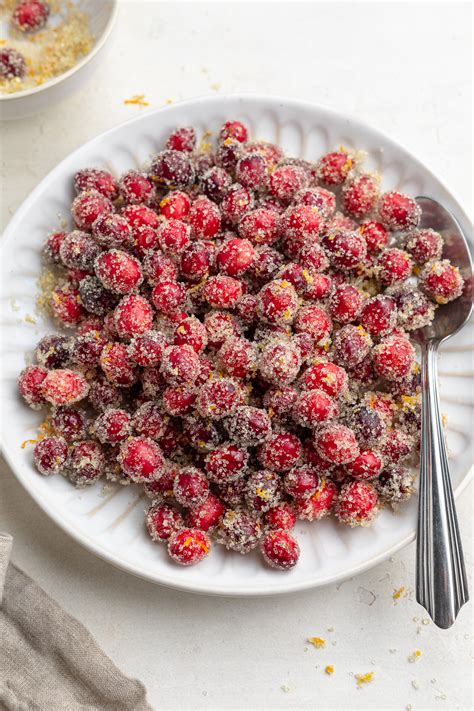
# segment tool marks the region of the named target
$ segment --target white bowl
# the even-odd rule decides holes
[[[382,188],[399,188],[413,194],[431,195],[453,211],[469,235],[469,220],[455,198],[427,168],[389,138],[356,121],[324,108],[292,100],[243,96],[199,99],[147,113],[99,136],[71,154],[44,179],[18,210],[4,234],[1,254],[3,271],[0,317],[3,334],[0,356],[3,367],[0,393],[3,409],[3,451],[15,474],[46,513],[80,543],[113,564],[149,580],[185,590],[224,595],[267,595],[306,589],[349,577],[379,562],[415,538],[416,496],[396,514],[384,510],[371,528],[354,530],[338,524],[334,519],[297,525],[302,554],[297,567],[284,573],[265,568],[257,551],[244,557],[215,546],[206,561],[192,568],[180,568],[169,559],[164,546],[152,543],[144,530],[143,513],[146,503],[134,487],[122,488],[117,485],[104,495],[102,483],[85,490],[75,490],[64,477],[40,477],[32,465],[32,447],[21,448],[22,441],[35,436],[36,428],[43,416],[28,409],[17,395],[16,379],[25,362],[24,353],[31,353],[39,337],[52,330],[52,324],[39,318],[36,326],[25,322],[25,315],[34,313],[42,244],[47,233],[59,225],[59,216],[67,216],[72,195],[72,175],[83,166],[102,166],[117,173],[143,164],[161,146],[172,127],[192,124],[200,131],[216,131],[226,118],[242,119],[250,128],[251,136],[278,142],[288,153],[312,159],[341,143],[368,151],[367,166],[382,173]],[[466,379],[472,375],[469,348],[470,340],[466,329],[450,341],[440,367],[442,386],[449,396],[443,399],[443,409],[448,415],[453,485],[457,493],[466,485],[471,462],[468,444],[471,435],[469,425],[473,404],[468,398]]]
[[[25,118],[36,114],[65,98],[82,84],[94,70],[102,54],[103,49],[111,33],[117,14],[117,0],[76,0],[76,4],[89,16],[91,32],[95,39],[93,46],[90,52],[67,71],[39,86],[11,94],[0,94],[0,120],[15,120]]]

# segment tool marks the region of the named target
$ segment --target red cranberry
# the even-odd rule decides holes
[[[226,340],[217,354],[217,361],[220,367],[231,376],[241,378],[248,378],[253,376],[257,368],[258,351],[255,345],[243,338],[230,337]]]
[[[191,201],[189,197],[185,192],[179,191],[172,191],[163,198],[159,204],[160,212],[166,219],[176,219],[183,220],[188,216],[191,205]]]
[[[166,432],[167,419],[161,412],[157,404],[151,401],[146,401],[134,413],[132,419],[132,426],[137,435],[150,439],[160,441]]]
[[[262,466],[273,471],[279,472],[283,472],[295,466],[301,456],[302,450],[300,441],[296,435],[289,433],[282,432],[271,435],[260,448],[258,456]]]
[[[314,338],[317,343],[324,341],[328,337],[332,330],[332,324],[330,319],[326,312],[321,307],[311,305],[309,306],[304,306],[298,310],[294,325],[296,332],[309,334]]]
[[[348,379],[346,371],[341,367],[329,361],[320,361],[309,366],[300,378],[300,386],[305,389],[319,389],[333,397],[337,397],[343,393],[347,387]]]
[[[342,202],[343,202],[344,211],[352,217],[359,219],[371,212],[374,208],[379,195],[378,184],[376,180],[370,175],[361,175],[356,177],[344,185]]]
[[[311,243],[304,246],[299,253],[298,260],[302,266],[310,270],[312,274],[315,272],[324,272],[329,266],[329,261],[323,248],[318,243]]]
[[[196,528],[182,528],[173,534],[169,540],[168,551],[171,558],[176,562],[182,565],[192,565],[197,563],[207,556],[210,550],[211,546],[210,540],[204,532]]]
[[[51,475],[55,473],[59,473],[64,470],[68,457],[68,447],[66,441],[60,437],[48,437],[41,440],[35,445],[34,452],[34,463],[39,472],[45,476]]]
[[[271,421],[266,411],[255,407],[245,405],[236,408],[235,412],[226,420],[225,425],[230,438],[241,446],[244,447],[254,446],[263,442],[271,435]]]
[[[346,465],[346,468],[349,475],[358,480],[367,480],[376,478],[378,476],[382,469],[383,464],[381,456],[376,452],[372,450],[366,450],[361,452],[353,461]]]
[[[83,375],[77,372],[67,369],[57,369],[48,372],[41,384],[41,390],[44,398],[53,405],[66,405],[71,404],[85,398],[89,390],[89,386]]]
[[[256,255],[255,250],[250,241],[236,238],[230,239],[223,243],[216,256],[216,263],[217,267],[221,273],[233,277],[237,277],[243,275],[249,268],[255,259]]]
[[[263,189],[267,183],[267,165],[265,160],[261,155],[254,153],[246,154],[245,152],[239,159],[236,164],[235,172],[236,180],[245,187],[254,190]]]
[[[154,502],[147,511],[145,520],[148,533],[153,541],[166,541],[176,532],[183,527],[184,523],[183,518],[179,511],[173,506],[158,502]]]
[[[293,286],[290,282],[283,280],[275,280],[265,285],[261,290],[258,296],[258,311],[261,317],[270,324],[291,324],[296,314],[298,307],[298,299],[297,294]]]
[[[262,207],[259,207],[243,216],[238,225],[238,231],[240,236],[256,244],[272,244],[279,239],[279,216],[274,210],[270,210]]]
[[[298,561],[300,554],[299,546],[295,538],[286,531],[278,530],[268,532],[265,536],[262,543],[262,552],[265,562],[271,567],[280,570],[288,570],[295,566]]]
[[[314,468],[305,464],[304,466],[296,467],[292,469],[284,475],[283,483],[286,493],[295,498],[300,498],[308,496],[316,490],[318,486],[319,480],[318,476]]]
[[[186,467],[180,471],[174,480],[173,489],[177,502],[186,507],[196,506],[204,502],[209,494],[209,485],[206,477],[202,471],[195,467]]]
[[[46,368],[59,368],[67,364],[70,360],[72,351],[73,341],[70,337],[64,336],[57,334],[51,334],[43,337],[36,346],[35,353],[36,359],[40,365]]]
[[[192,204],[189,215],[189,220],[193,234],[199,239],[214,237],[219,231],[221,226],[221,221],[220,212],[218,206],[206,197],[198,197]]]
[[[251,515],[244,510],[237,509],[235,510],[230,509],[225,512],[220,521],[217,531],[217,538],[218,542],[226,546],[227,549],[233,550],[242,554],[246,554],[256,547],[262,534],[262,527],[259,519]]]
[[[389,503],[394,507],[410,498],[414,491],[413,485],[415,477],[414,473],[408,469],[402,466],[389,466],[380,475],[375,484],[377,492],[382,500]]]
[[[218,523],[225,510],[224,504],[215,496],[211,493],[204,502],[190,508],[186,519],[187,525],[206,532],[215,527]]]
[[[230,174],[223,168],[216,166],[209,169],[202,177],[200,181],[200,186],[205,195],[210,199],[218,203],[222,201],[228,189],[233,182]]]
[[[229,187],[221,203],[221,213],[222,217],[226,222],[234,225],[238,224],[240,220],[248,211],[252,209],[254,201],[252,193],[242,185],[235,183]]]
[[[195,178],[194,169],[191,160],[184,152],[171,149],[167,149],[157,154],[152,163],[151,170],[152,177],[158,182],[170,188],[177,188],[182,189],[187,187],[193,183]]]
[[[416,229],[409,233],[405,242],[405,249],[412,257],[416,263],[422,265],[430,261],[441,258],[443,247],[443,238],[439,233],[431,229]]]
[[[294,381],[297,375],[301,365],[301,357],[300,352],[296,345],[290,342],[272,340],[263,348],[259,362],[259,373],[266,382],[275,385],[287,385]]]
[[[345,464],[354,460],[359,455],[359,447],[354,432],[343,425],[332,423],[317,431],[314,436],[314,444],[316,449],[323,459],[331,463],[340,464]]]
[[[336,402],[327,394],[323,390],[311,389],[301,393],[293,407],[293,419],[301,426],[313,429],[319,424],[335,417],[338,410]]]
[[[425,293],[434,301],[438,304],[445,304],[461,296],[463,290],[464,282],[458,268],[453,265],[448,259],[440,261],[435,261],[427,265],[420,276],[420,286]]]
[[[179,220],[171,219],[162,223],[158,231],[158,242],[160,247],[164,253],[173,257],[178,257],[186,248],[190,243],[190,226]]]
[[[94,484],[104,473],[105,469],[105,460],[104,451],[100,444],[92,440],[85,440],[74,443],[71,448],[70,456],[68,462],[68,477],[74,483],[76,487],[81,488],[85,486]]]
[[[86,436],[87,430],[87,419],[82,411],[71,407],[63,406],[54,410],[51,422],[51,426],[58,435],[69,443],[75,441],[82,439]]]
[[[162,452],[159,446],[152,440],[148,438],[140,436],[141,437],[130,437],[121,444],[120,449],[119,460],[123,470],[134,482],[141,483],[154,479],[162,472],[164,465],[164,460]]]
[[[363,307],[360,316],[360,323],[372,336],[377,337],[386,335],[392,331],[396,324],[397,318],[397,309],[394,300],[387,296],[383,295],[379,295],[370,299]]]
[[[22,0],[15,8],[12,17],[12,22],[17,29],[25,33],[38,31],[46,25],[50,12],[50,8],[48,3],[40,0]]]
[[[317,208],[322,218],[327,219],[333,215],[336,209],[336,198],[333,192],[321,187],[304,188],[295,195],[294,202],[297,204],[309,205]]]
[[[198,376],[200,371],[200,364],[198,356],[192,347],[188,345],[182,345],[180,346],[171,346],[164,350],[161,366],[161,371],[165,379],[168,384],[180,386],[194,382]]]
[[[341,284],[334,289],[331,295],[329,303],[329,312],[333,320],[343,324],[356,320],[362,307],[363,299],[361,292],[354,286],[350,284]]]
[[[229,276],[219,275],[209,278],[203,289],[203,295],[208,304],[215,309],[231,309],[235,307],[243,292],[242,282]]]
[[[258,513],[263,513],[277,504],[281,497],[281,481],[279,476],[272,471],[256,471],[251,473],[247,481],[245,497],[249,510]]]
[[[136,381],[137,373],[129,358],[126,345],[117,342],[109,343],[103,348],[100,358],[100,365],[108,381],[113,385],[120,387],[129,387]]]
[[[338,231],[330,232],[323,238],[322,243],[328,254],[329,260],[334,268],[350,272],[359,270],[366,258],[367,252],[366,242],[363,236],[358,232],[347,230],[340,230]]]
[[[224,342],[228,338],[232,336],[239,336],[241,333],[241,329],[237,320],[232,314],[225,312],[216,310],[206,314],[204,318],[204,323],[207,333],[209,345],[214,348],[219,348]]]
[[[123,174],[119,182],[119,191],[121,196],[127,204],[145,204],[149,202],[153,193],[153,184],[147,176],[139,171],[135,170],[131,170]]]
[[[74,187],[77,194],[82,193],[84,191],[95,190],[111,200],[115,199],[118,194],[118,186],[112,174],[108,171],[95,168],[86,168],[77,172],[74,177]]]
[[[204,418],[212,420],[218,420],[230,414],[239,402],[241,397],[241,392],[239,387],[233,380],[226,378],[207,381],[200,389],[196,401],[196,407],[200,415]]]
[[[237,141],[241,143],[245,143],[248,138],[248,133],[247,129],[244,124],[239,121],[228,121],[224,123],[220,130],[219,136],[219,140],[223,142],[230,138]]]
[[[384,250],[379,257],[377,263],[377,277],[383,286],[388,286],[403,281],[409,277],[412,271],[413,264],[408,253],[402,250],[395,248]]]
[[[334,483],[330,480],[323,477],[315,491],[307,496],[303,497],[298,497],[295,502],[298,519],[305,519],[310,521],[319,520],[329,515],[333,506],[337,493],[337,489]]]
[[[109,199],[105,197],[96,190],[88,190],[79,194],[74,200],[71,207],[71,213],[75,223],[79,229],[90,230],[93,224],[98,217],[102,215],[111,213],[114,209]]]
[[[360,525],[369,525],[375,517],[378,511],[378,499],[377,494],[374,488],[371,484],[361,481],[352,481],[344,485],[341,490],[335,508],[335,514],[339,521],[352,527]]]
[[[99,377],[98,379],[92,381],[90,387],[88,398],[89,402],[93,408],[99,411],[103,411],[109,407],[119,407],[122,403],[122,394],[120,390],[103,378]]]
[[[176,151],[180,151],[188,153],[192,153],[196,146],[196,132],[194,128],[189,126],[175,129],[169,136],[166,143],[166,148]]]
[[[270,175],[269,184],[269,194],[286,204],[290,203],[298,192],[307,185],[308,178],[306,173],[301,167],[290,165],[286,165],[278,168]]]
[[[118,335],[123,339],[130,340],[135,334],[143,334],[151,329],[153,322],[153,312],[148,300],[141,296],[136,294],[131,294],[124,297],[117,306],[114,313],[115,323]]]
[[[96,275],[106,289],[118,294],[125,294],[129,293],[139,286],[142,280],[142,274],[140,264],[138,260],[132,256],[122,251],[114,249],[104,252],[97,257],[95,265],[95,269]]]
[[[417,227],[421,216],[421,210],[416,201],[408,196],[396,191],[392,191],[383,194],[380,199],[378,208],[379,212],[380,222],[386,227],[391,230],[405,230],[413,227]]]
[[[368,254],[376,254],[385,248],[388,244],[389,238],[388,233],[384,226],[377,222],[369,220],[360,224],[359,226],[359,230],[366,242]]]
[[[209,480],[217,484],[223,484],[228,483],[242,477],[246,470],[248,457],[246,451],[233,444],[225,444],[219,446],[207,455],[205,462],[206,472]]]
[[[408,339],[402,336],[393,335],[385,338],[374,348],[373,357],[374,368],[379,375],[390,381],[399,379],[405,377],[410,371],[415,359],[415,351]]]
[[[353,165],[353,161],[346,151],[342,150],[329,153],[320,158],[318,165],[318,175],[320,180],[327,185],[340,185],[345,181],[348,174]]]
[[[338,363],[344,367],[355,367],[360,363],[369,355],[372,345],[372,341],[370,335],[360,326],[349,325],[344,326],[334,335],[333,342],[333,349],[335,357]]]
[[[274,278],[283,262],[283,258],[281,254],[275,250],[267,247],[268,248],[260,248],[256,250],[256,257],[250,270],[250,275],[257,283],[267,282]]]
[[[414,446],[414,442],[413,437],[401,430],[393,429],[389,429],[387,433],[385,442],[382,448],[382,453],[388,462],[393,463],[397,463],[404,460],[413,452]]]
[[[296,521],[296,514],[294,508],[290,503],[282,502],[277,504],[265,512],[265,525],[271,530],[279,530],[288,531],[294,528]]]
[[[56,287],[51,294],[51,298],[50,305],[53,316],[65,327],[73,327],[78,323],[84,314],[84,310],[80,298],[79,291],[74,288],[65,286],[63,287]]]
[[[14,79],[20,79],[24,77],[26,73],[26,63],[22,54],[15,49],[8,47],[0,48],[0,78],[9,80]]]

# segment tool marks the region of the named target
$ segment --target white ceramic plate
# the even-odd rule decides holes
[[[143,512],[147,502],[134,487],[116,487],[104,494],[102,483],[79,492],[61,477],[43,478],[33,469],[31,446],[21,450],[21,442],[34,435],[42,416],[24,406],[17,395],[16,378],[37,341],[52,325],[38,317],[36,326],[24,320],[26,315],[34,314],[42,244],[46,235],[59,225],[60,216],[67,216],[72,195],[71,178],[81,166],[103,166],[117,173],[143,164],[160,147],[172,127],[192,124],[200,131],[216,131],[225,119],[238,118],[250,127],[251,136],[279,143],[288,153],[312,159],[340,144],[365,150],[368,154],[367,166],[383,174],[383,189],[396,188],[415,194],[431,195],[453,211],[469,235],[469,220],[454,197],[431,172],[400,146],[375,130],[329,110],[302,102],[273,98],[243,97],[215,97],[188,102],[147,113],[94,139],[68,157],[45,178],[16,213],[3,237],[2,262],[3,273],[0,318],[3,331],[1,358],[3,368],[1,392],[3,411],[3,451],[16,476],[47,514],[72,537],[104,559],[132,573],[155,582],[190,591],[238,596],[278,594],[319,586],[349,577],[378,563],[415,538],[416,497],[396,514],[384,510],[371,528],[353,530],[336,523],[334,519],[297,526],[302,552],[300,562],[292,571],[283,573],[265,568],[257,551],[244,557],[216,546],[204,562],[193,568],[180,568],[169,559],[164,546],[152,543],[144,531]],[[448,417],[448,433],[454,487],[458,494],[468,482],[470,423],[473,406],[465,380],[473,375],[467,328],[445,347],[440,366],[444,410]]]

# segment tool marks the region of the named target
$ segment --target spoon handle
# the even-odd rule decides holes
[[[429,341],[422,346],[422,415],[420,481],[417,549],[416,599],[427,611],[436,625],[444,629],[449,628],[454,622],[462,606],[469,599],[463,554],[452,489],[444,434],[441,419],[438,392],[437,369],[437,343]]]

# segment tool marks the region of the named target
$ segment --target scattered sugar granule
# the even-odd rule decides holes
[[[212,90],[217,92],[220,91],[221,87],[221,84],[219,83],[213,83],[210,85]]]
[[[364,684],[372,682],[373,678],[374,678],[375,672],[367,672],[369,673],[361,674],[355,674],[355,677],[357,681],[357,686],[361,686]]]
[[[37,323],[36,319],[30,314],[26,314],[24,318],[25,323],[30,323],[28,324],[36,325]]]
[[[406,588],[403,586],[393,592],[392,597],[395,601],[396,600],[400,599],[405,592]]]
[[[414,689],[417,690],[419,689],[419,685],[417,681],[416,680],[412,680],[411,684]]]
[[[334,631],[334,627],[328,627],[327,630],[328,632],[332,632]]]
[[[392,654],[396,653],[397,649],[395,648],[391,648],[390,647],[389,652]]]
[[[290,687],[285,684],[284,684],[280,687],[283,692],[288,693],[290,691]]]
[[[138,94],[140,95],[136,95],[132,96],[130,99],[125,99],[123,103],[126,105],[134,105],[141,106],[145,107],[151,105],[145,99],[145,95],[143,94]]]
[[[319,637],[310,637],[309,639],[308,637],[308,642],[318,649],[324,647],[327,641]]]
[[[334,667],[331,665],[327,665],[325,668],[325,673],[328,675],[332,675],[334,672]]]
[[[418,659],[421,657],[421,651],[417,649],[408,657],[408,661],[411,663],[413,663]]]
[[[413,708],[411,704],[407,704],[405,708],[406,708],[406,711],[412,711],[412,707]]]
[[[430,624],[430,620],[429,618],[425,618],[422,620],[422,624],[424,625],[428,625]]]

